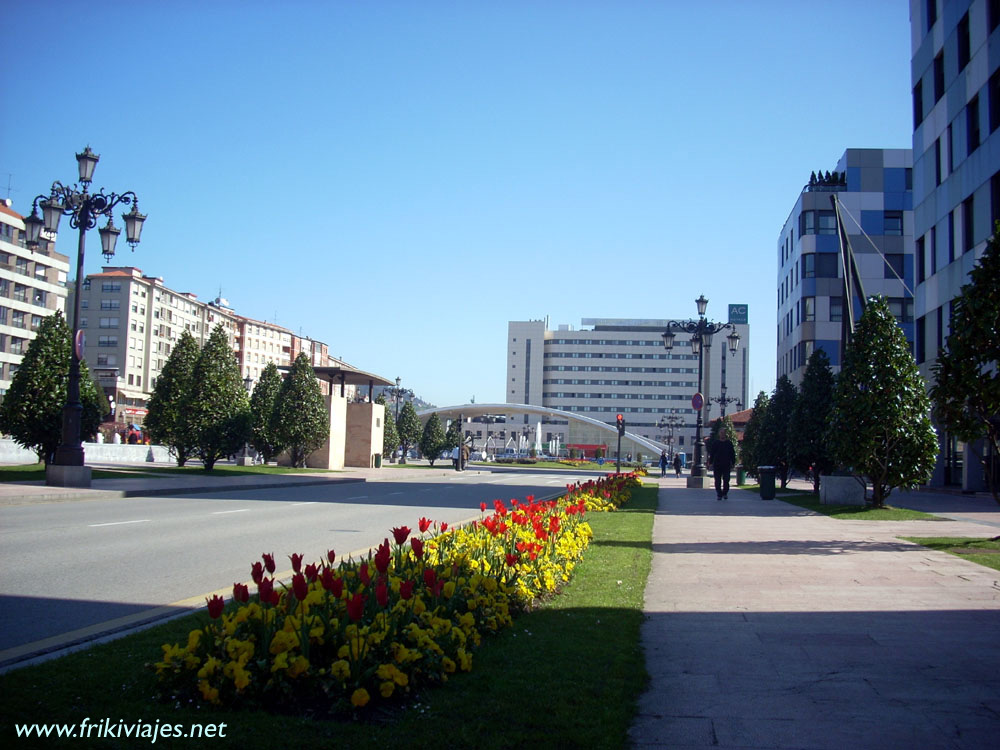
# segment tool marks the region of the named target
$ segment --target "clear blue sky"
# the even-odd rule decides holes
[[[774,387],[777,236],[811,170],[832,170],[846,147],[911,147],[909,4],[903,0],[716,2],[563,1],[503,2],[206,2],[90,2],[12,0],[4,4],[4,40],[0,53],[4,113],[0,119],[0,190],[22,214],[54,180],[75,181],[75,153],[88,144],[101,155],[94,186],[138,193],[148,226],[134,255],[122,241],[115,265],[132,265],[206,301],[222,293],[240,314],[271,321],[328,343],[332,353],[363,369],[395,378],[437,405],[504,400],[507,320],[542,319],[578,325],[583,317],[669,318],[693,315],[698,294],[710,298],[709,317],[724,319],[730,301],[750,305],[752,391]],[[86,273],[97,272],[103,264],[96,233],[89,239]],[[75,240],[64,230],[57,249],[75,257]]]

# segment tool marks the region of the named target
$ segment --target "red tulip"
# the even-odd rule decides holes
[[[258,584],[258,595],[261,602],[268,603],[272,603],[272,595],[275,593],[273,589],[273,578],[263,578]]]
[[[298,600],[301,601],[305,599],[309,590],[308,585],[302,573],[297,573],[293,576],[292,583],[293,593]]]
[[[410,541],[414,554],[417,559],[421,559],[423,555],[424,549],[424,542],[420,539],[416,537],[411,537]]]
[[[482,512],[485,512],[487,505],[488,504],[484,501],[480,503],[480,508]]]
[[[262,556],[268,573],[273,574],[275,571],[275,563],[274,559],[273,554],[264,553]]]
[[[290,555],[293,571],[298,574],[301,570],[301,566],[303,555],[301,554],[294,553]]]
[[[400,582],[400,597],[404,600],[409,600],[412,596],[414,586],[415,582],[411,580]]]
[[[530,494],[526,496],[526,500],[528,504],[532,504],[534,502],[535,496],[532,494]]]
[[[216,619],[220,617],[224,609],[225,603],[221,596],[215,595],[210,599],[206,598],[209,616],[213,619]]]
[[[327,567],[324,567],[319,577],[321,584],[326,591],[332,591],[333,583],[335,575],[332,569]]]
[[[410,528],[406,526],[394,528],[392,530],[396,544],[401,546],[406,540],[411,532]]]
[[[364,613],[364,607],[368,597],[363,597],[361,593],[357,592],[347,601],[347,609],[350,619],[356,622],[360,620]]]
[[[317,579],[319,572],[318,567],[314,562],[305,566],[304,573],[306,577],[309,582],[313,582]]]
[[[389,566],[391,559],[391,553],[389,544],[387,538],[384,543],[380,545],[374,557],[375,568],[381,573],[385,573]]]
[[[436,570],[433,568],[426,568],[423,572],[423,576],[426,587],[431,588],[433,587],[436,581]]]
[[[233,600],[240,603],[246,603],[249,599],[249,589],[245,584],[239,583],[234,583],[233,590]]]
[[[340,599],[343,593],[344,583],[343,579],[339,577],[335,577],[331,585],[330,592],[336,599]]]
[[[385,577],[380,577],[376,585],[375,592],[377,603],[383,608],[387,606],[389,601],[389,595]]]
[[[505,557],[506,557],[506,564],[512,567],[517,564],[519,560],[519,556],[517,554],[507,553]]]
[[[331,549],[332,550],[328,550],[327,554],[327,558],[329,562],[331,565],[335,562],[336,556],[336,555],[335,551]]]
[[[362,563],[359,569],[359,573],[360,579],[365,586],[370,585],[371,579],[367,562]]]
[[[263,577],[263,567],[260,561],[253,563],[251,571],[252,581],[253,579],[254,583],[259,585]]]
[[[421,517],[418,522],[418,527],[421,533],[425,533],[429,529],[432,524],[432,521],[424,517]]]
[[[440,529],[442,533],[446,532],[449,526],[449,524],[445,522],[441,522],[440,525]]]

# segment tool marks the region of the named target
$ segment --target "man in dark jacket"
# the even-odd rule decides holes
[[[713,444],[711,455],[711,460],[714,472],[715,484],[717,495],[717,500],[723,500],[728,499],[728,495],[730,480],[730,473],[735,460],[735,449],[727,434],[723,433]]]

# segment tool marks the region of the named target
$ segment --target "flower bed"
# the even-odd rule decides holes
[[[555,501],[494,501],[491,515],[482,503],[483,517],[459,529],[421,517],[416,535],[407,527],[393,528],[393,542],[387,539],[364,560],[336,563],[333,550],[323,560],[304,565],[302,555],[290,555],[294,576],[288,584],[274,581],[275,557],[267,553],[250,568],[257,591],[252,597],[246,584],[235,583],[230,604],[217,596],[208,601],[208,622],[190,633],[186,644],[164,644],[162,660],[155,665],[163,698],[185,702],[289,710],[333,711],[395,699],[422,685],[446,681],[451,673],[471,670],[473,652],[484,636],[511,625],[513,613],[566,582],[590,541],[592,531],[584,519],[586,511],[613,510],[627,500],[638,480],[626,474],[602,479],[568,487],[567,495]]]

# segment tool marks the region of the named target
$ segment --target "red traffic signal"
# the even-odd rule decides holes
[[[624,418],[622,414],[618,414],[616,418],[617,420],[617,428],[619,436],[624,435],[625,431],[625,422]]]

